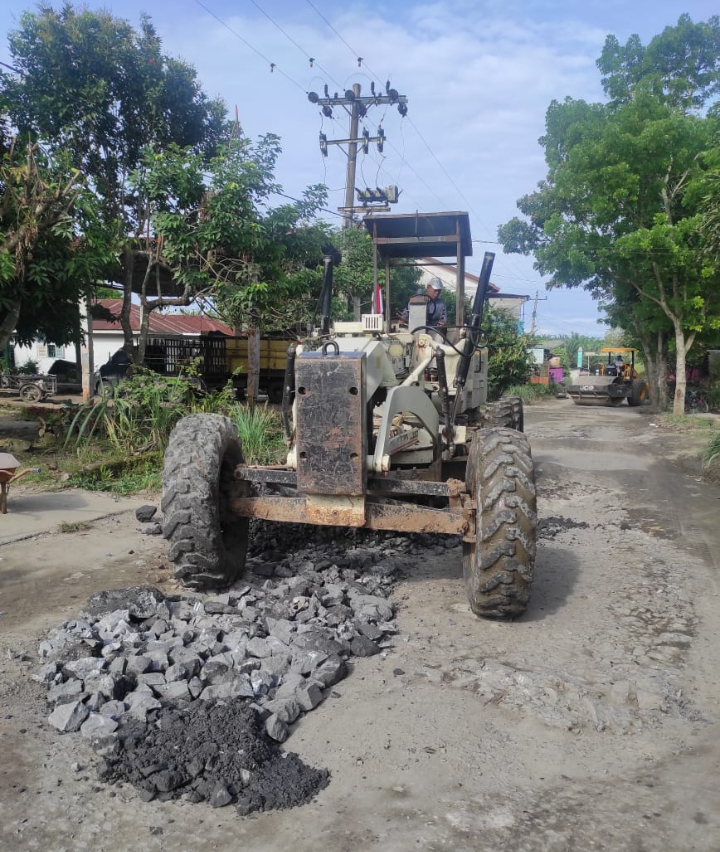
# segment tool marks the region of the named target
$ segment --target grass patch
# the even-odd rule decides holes
[[[236,427],[241,440],[246,463],[254,465],[281,464],[285,462],[287,451],[283,438],[281,418],[276,412],[266,406],[256,406],[252,408],[237,404],[231,407],[229,414]]]
[[[524,384],[522,385],[515,385],[508,388],[503,392],[503,397],[515,396],[520,398],[524,404],[531,404],[540,400],[555,398],[559,390],[558,385]]]
[[[716,425],[715,420],[696,415],[676,415],[669,412],[662,415],[662,419],[666,425],[673,427],[679,427],[682,429],[704,431],[711,431],[716,429]]]
[[[58,530],[60,533],[67,534],[91,529],[92,525],[88,522],[81,521],[72,523],[67,522],[63,522],[58,526]]]
[[[713,436],[703,452],[703,460],[704,466],[709,467],[712,465],[720,466],[720,432],[716,432]]]
[[[103,462],[94,464],[78,471],[70,477],[68,484],[86,490],[104,492],[119,496],[127,496],[143,491],[159,491],[162,483],[162,474],[163,458],[161,453],[152,453],[136,459],[107,459]]]

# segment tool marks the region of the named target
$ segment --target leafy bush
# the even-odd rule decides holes
[[[489,354],[488,377],[488,399],[498,399],[507,392],[511,386],[524,386],[531,374],[532,357],[528,352],[530,341],[529,337],[519,332],[517,320],[501,310],[487,309],[483,324],[486,335]]]
[[[705,396],[711,411],[720,411],[720,383],[716,383],[707,389]]]
[[[28,359],[23,365],[18,368],[15,372],[22,375],[33,375],[37,374],[38,370],[38,362],[32,359]]]
[[[234,403],[234,393],[231,386],[213,394],[203,394],[196,378],[192,374],[166,378],[141,367],[136,367],[132,375],[115,386],[108,387],[104,394],[81,408],[70,426],[66,443],[74,438],[76,446],[91,439],[98,432],[107,438],[115,449],[129,455],[135,455],[153,450],[164,451],[172,428],[181,417],[198,412],[212,412],[227,413]]]

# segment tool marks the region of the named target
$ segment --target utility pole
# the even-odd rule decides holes
[[[341,96],[336,91],[331,98],[326,84],[323,99],[315,92],[308,92],[308,101],[321,107],[323,114],[327,117],[333,117],[333,107],[344,107],[350,118],[349,135],[347,139],[329,140],[324,133],[320,133],[320,148],[323,155],[328,157],[328,145],[347,145],[347,166],[344,208],[339,208],[343,215],[343,228],[351,227],[353,223],[356,167],[358,146],[362,146],[363,152],[368,153],[370,143],[375,143],[381,153],[386,136],[381,126],[378,127],[377,135],[372,138],[366,130],[362,136],[358,136],[359,120],[364,117],[372,106],[397,104],[399,113],[404,117],[407,113],[407,97],[398,93],[395,89],[391,88],[388,80],[386,84],[386,95],[381,95],[375,91],[375,84],[371,82],[371,96],[361,96],[361,85],[356,83]],[[396,201],[398,193],[396,187],[387,187],[386,191],[378,190],[378,194],[363,193],[364,200],[381,201],[385,203]]]
[[[347,170],[345,198],[345,211],[343,221],[343,229],[352,226],[353,216],[353,207],[357,153],[357,140],[359,118],[358,101],[361,91],[360,83],[355,83],[352,90],[354,97],[351,105],[349,138]]]
[[[536,322],[538,299],[539,295],[539,291],[536,290],[536,295],[535,295],[533,311],[532,315],[530,332],[530,336],[534,336],[536,328]]]

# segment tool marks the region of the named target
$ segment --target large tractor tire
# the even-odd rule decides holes
[[[643,405],[647,398],[648,394],[648,386],[644,379],[633,379],[630,392],[627,397],[628,405],[632,407]]]
[[[477,505],[476,531],[472,541],[464,541],[463,571],[470,607],[476,615],[496,618],[521,616],[525,611],[529,600],[535,562],[537,529],[536,495],[533,462],[528,440],[517,431],[504,428],[482,429],[475,434],[470,449],[466,473],[466,485]]]
[[[198,590],[209,590],[231,585],[244,570],[248,542],[249,520],[232,514],[230,503],[232,497],[243,492],[243,483],[235,481],[234,472],[238,465],[243,463],[242,447],[234,425],[229,418],[213,414],[200,414],[183,418],[173,429],[165,456],[161,507],[164,516],[163,534],[169,543],[168,559],[172,562],[175,577],[187,587]]]
[[[516,430],[520,432],[524,432],[524,416],[523,403],[521,397],[507,397],[488,404],[486,408],[483,422],[487,428],[508,428]]]

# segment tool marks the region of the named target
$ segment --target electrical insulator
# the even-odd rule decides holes
[[[360,118],[364,118],[367,113],[367,109],[366,109],[365,105],[358,101],[357,108],[358,115]]]
[[[323,156],[328,156],[328,152],[327,137],[325,133],[319,133],[319,139],[320,149]]]
[[[323,105],[322,110],[323,114],[328,118],[332,118],[333,115],[331,107],[328,105]]]
[[[407,115],[408,109],[407,110],[407,105],[403,103],[399,103],[398,106],[398,111],[401,116],[404,117]]]
[[[329,98],[329,91],[328,86],[326,83],[324,86],[324,92],[325,98]]]
[[[384,188],[384,194],[388,203],[397,203],[399,195],[398,188],[396,185],[391,185]]]
[[[383,152],[384,141],[386,137],[385,136],[384,131],[382,127],[378,127],[378,130],[377,134],[379,138],[377,144],[378,151],[381,153]]]
[[[363,135],[362,148],[364,153],[368,155],[369,149],[369,137],[370,139],[369,131],[366,129],[363,130]]]

